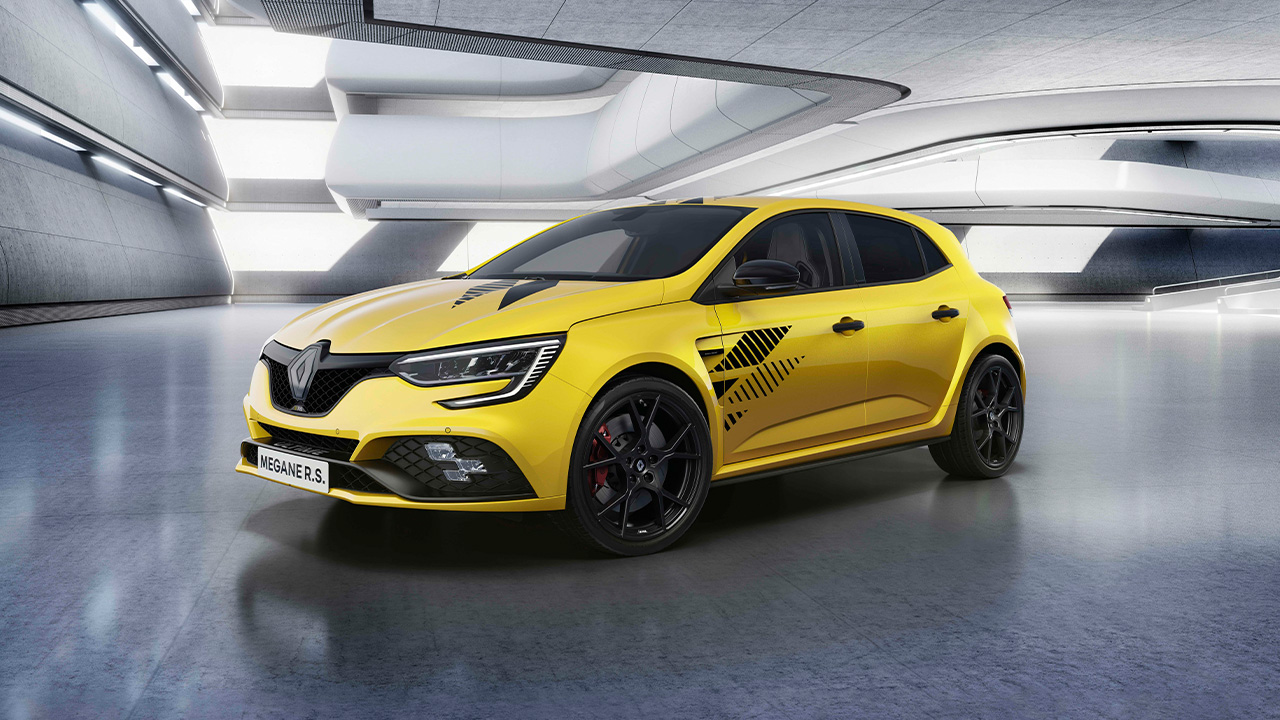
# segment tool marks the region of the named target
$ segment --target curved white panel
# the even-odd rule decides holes
[[[613,71],[580,66],[345,40],[334,40],[329,50],[325,73],[331,88],[350,93],[397,95],[468,95],[523,96],[549,95],[582,92],[599,88],[613,76]]]
[[[599,109],[585,113],[544,117],[459,117],[436,115],[342,115],[329,157],[326,178],[330,190],[342,200],[552,200],[595,197],[634,182],[749,132],[743,125],[727,119],[717,101],[718,97],[744,122],[760,128],[810,102],[789,89],[641,73]],[[345,77],[329,77],[331,88],[377,88],[378,92],[424,92],[419,72],[404,70],[397,78],[374,85],[373,69],[386,67],[396,47],[372,46],[383,59],[363,70],[369,77],[357,75],[336,41],[329,65],[345,65]],[[456,73],[435,67],[432,72],[453,77],[432,87],[475,90],[496,82],[496,59],[412,49],[404,58],[440,55]]]
[[[411,199],[423,197],[423,187],[429,187],[435,199],[498,199],[500,190],[501,152],[499,119],[401,116],[348,115],[340,121],[328,156],[325,177],[329,189],[341,198]]]
[[[1280,219],[1280,182],[1180,167],[1128,161],[1047,159],[995,160],[986,159],[944,162],[848,182],[821,189],[822,196],[904,208],[993,207],[1083,207],[1136,209],[1181,214],[1253,218]]]
[[[673,133],[671,127],[671,116],[676,80],[675,76],[661,75],[651,75],[639,115],[636,138],[637,149],[641,156],[661,167],[670,166],[697,153],[696,149],[680,141]]]
[[[718,109],[716,99],[716,84],[697,78],[682,77],[677,79],[673,95],[670,119],[673,134],[684,143],[700,151],[705,151],[746,133],[747,129],[729,119]]]
[[[587,183],[586,174],[588,145],[582,139],[590,136],[597,119],[594,112],[582,115],[553,118],[501,118],[501,187],[499,195],[503,199],[536,199],[544,197],[572,197],[587,196],[598,192]]]
[[[720,111],[731,120],[749,130],[755,130],[801,110],[811,107],[814,103],[789,88],[752,85],[730,82],[718,81],[716,85],[716,102]]]

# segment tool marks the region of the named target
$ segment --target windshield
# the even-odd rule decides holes
[[[616,209],[585,215],[549,229],[511,248],[468,276],[474,278],[522,278],[600,280],[636,280],[669,277],[688,269],[727,233],[740,220],[751,212],[753,208],[698,205],[663,205]]]

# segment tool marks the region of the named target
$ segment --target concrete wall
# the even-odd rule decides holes
[[[77,3],[67,0],[0,0],[0,77],[215,194],[225,198],[226,182],[199,116],[175,94],[161,84],[153,72]],[[164,39],[171,48],[186,48],[185,53],[194,57],[204,52],[187,46],[196,36],[183,38],[172,34]]]
[[[966,247],[978,271],[1007,292],[1025,294],[1148,295],[1155,286],[1280,268],[1280,228],[1109,228],[1091,253],[1087,244],[1076,266],[1062,260],[1064,252],[1071,252],[1070,243],[1063,243],[1062,233],[1086,236],[1098,230],[1090,227],[1062,228],[1017,227],[1004,230],[1007,236],[995,243],[986,239],[987,246],[980,249],[968,239],[974,226],[949,226]],[[1057,268],[1057,272],[1044,272],[1048,268]]]
[[[8,305],[224,295],[231,292],[231,280],[206,211],[111,169],[102,168],[86,157],[0,122],[0,305]]]

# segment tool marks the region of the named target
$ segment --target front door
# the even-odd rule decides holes
[[[957,373],[969,309],[968,292],[960,276],[927,236],[907,224],[881,217],[845,214],[860,267],[867,284],[858,291],[866,314],[865,338],[868,346],[867,434],[902,428],[927,422],[937,414]]]
[[[724,355],[709,368],[721,403],[723,463],[731,463],[811,447],[857,436],[865,424],[866,359],[868,348],[865,334],[851,325],[865,319],[858,289],[845,282],[845,265],[841,262],[830,217],[823,211],[787,215],[768,221],[750,235],[716,274],[717,283],[727,283],[737,265],[747,260],[768,258],[786,261],[801,269],[801,288],[780,296],[721,298],[715,307],[723,334]]]

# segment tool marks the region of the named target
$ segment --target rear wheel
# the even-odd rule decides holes
[[[970,370],[962,389],[951,436],[945,441],[930,446],[931,455],[940,468],[953,475],[970,478],[994,478],[1005,474],[1012,464],[1020,445],[1023,425],[1023,401],[1020,380],[1011,363],[1002,356],[992,355],[980,358]]]
[[[620,383],[602,395],[590,406],[575,442],[568,481],[566,510],[559,515],[560,524],[575,538],[594,548],[618,555],[642,555],[661,551],[679,539],[689,529],[705,501],[710,479],[710,440],[706,420],[692,399],[675,384],[656,378],[636,378]]]

